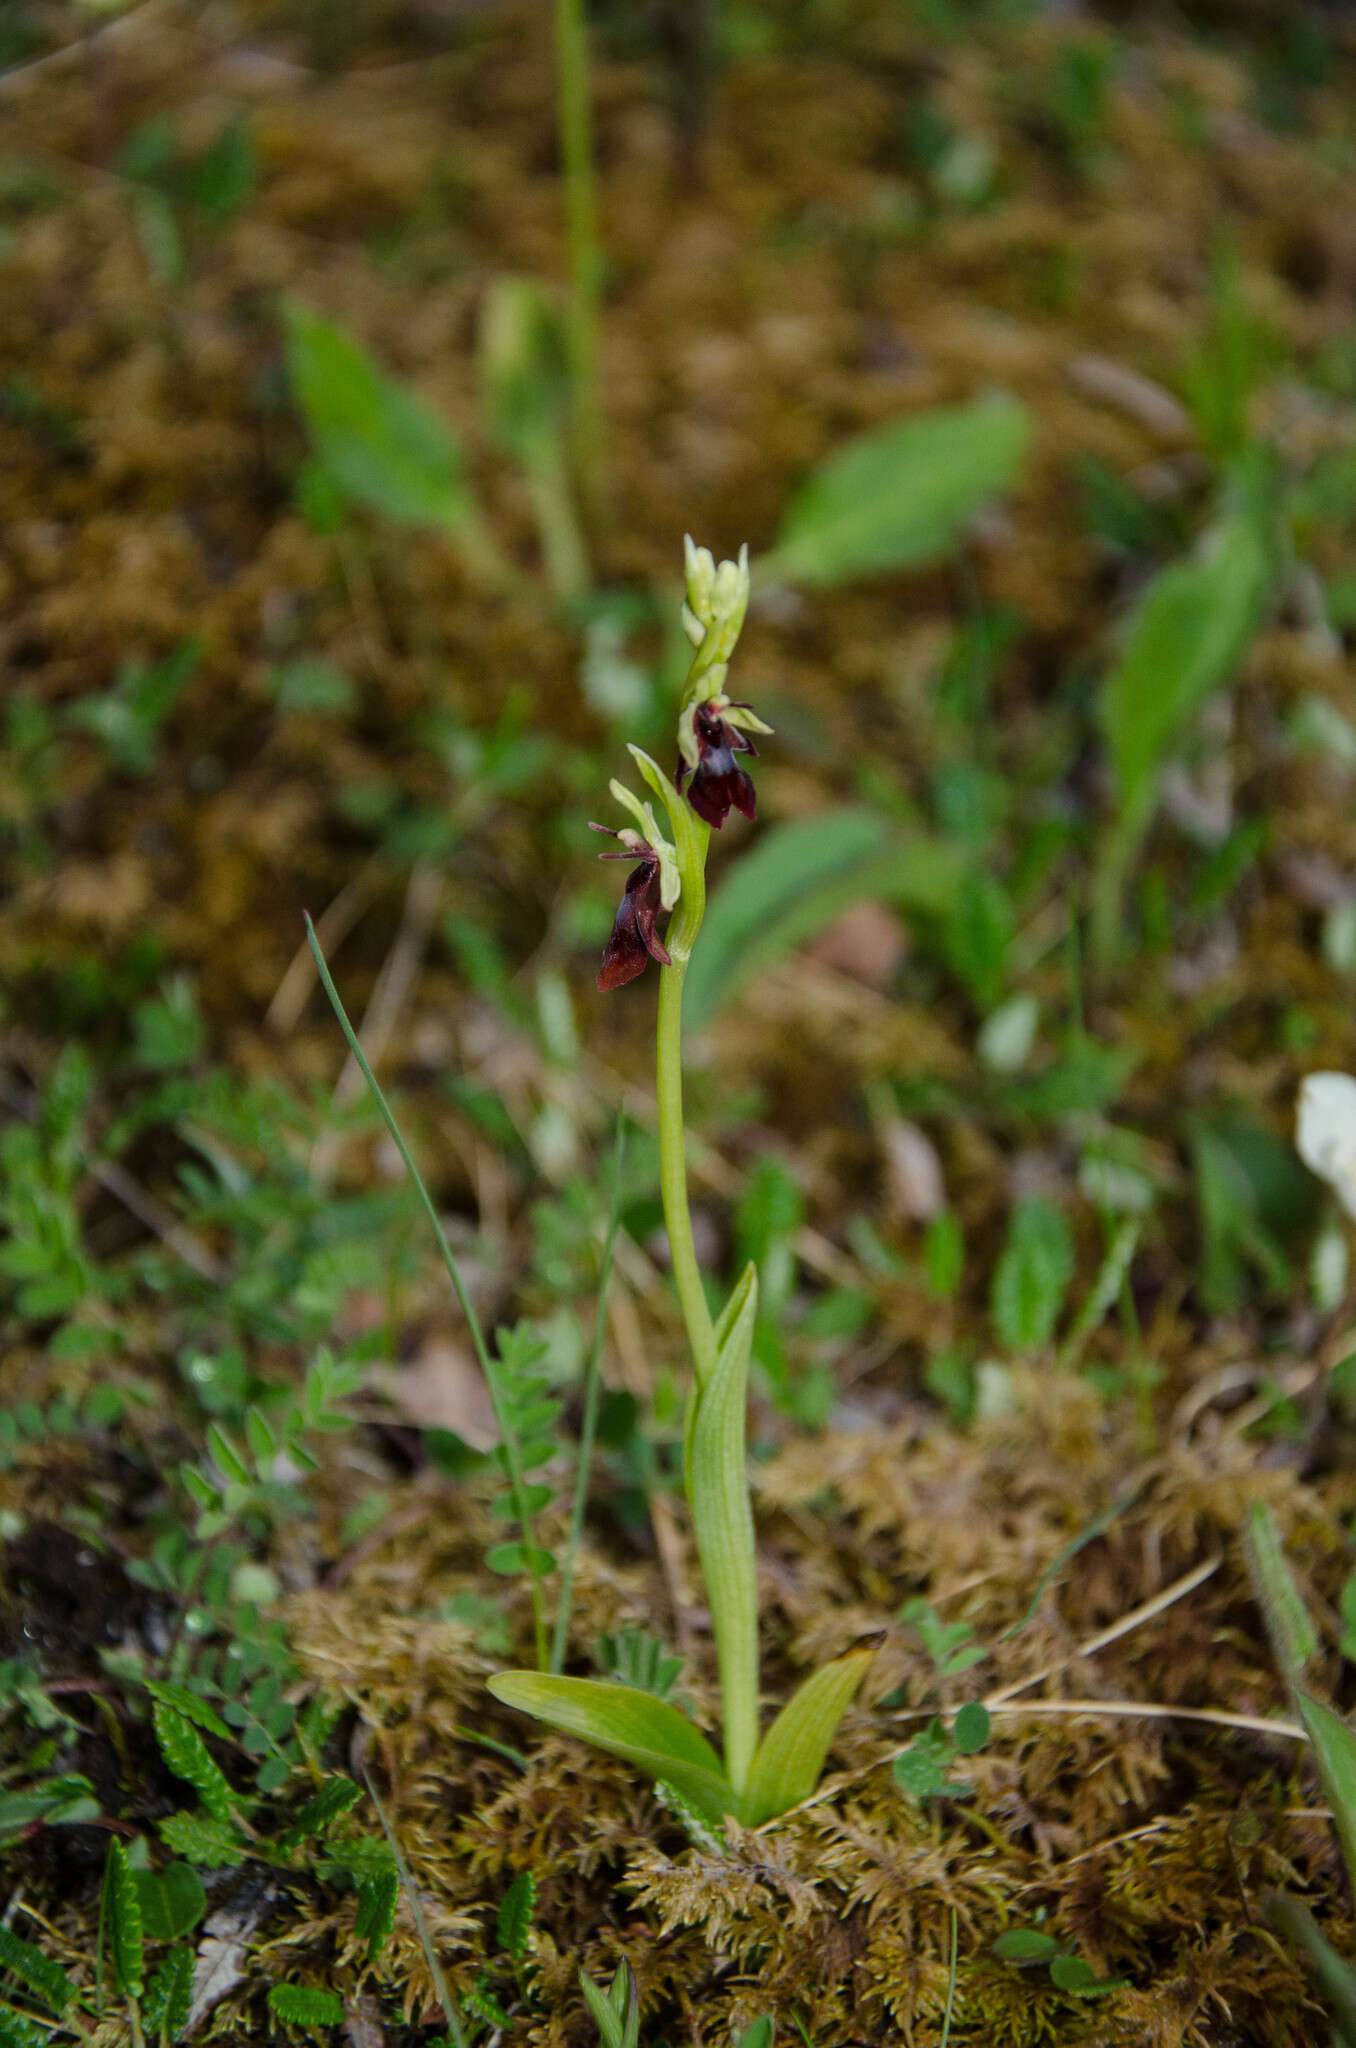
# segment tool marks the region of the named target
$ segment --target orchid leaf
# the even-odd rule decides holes
[[[718,1824],[723,1814],[735,1810],[736,1798],[722,1771],[716,1751],[678,1708],[643,1692],[607,1681],[525,1672],[501,1673],[488,1681],[488,1688],[498,1700],[629,1762],[653,1778],[670,1782],[708,1819]]]
[[[716,1327],[717,1363],[705,1386],[694,1394],[695,1418],[691,1425],[688,1464],[688,1490],[694,1530],[712,1618],[724,1704],[726,1773],[735,1790],[741,1792],[758,1742],[758,1624],[755,1543],[747,1480],[745,1438],[748,1375],[758,1296],[756,1267],[749,1263]]]
[[[741,1802],[741,1818],[749,1825],[759,1825],[809,1797],[818,1783],[827,1754],[842,1717],[875,1654],[873,1649],[853,1651],[831,1663],[805,1681],[775,1719],[759,1747]]]
[[[1297,1687],[1294,1694],[1296,1706],[1310,1739],[1319,1776],[1328,1798],[1349,1874],[1356,1881],[1356,1732],[1342,1717]]]
[[[470,510],[460,448],[446,423],[420,396],[385,374],[365,348],[351,336],[295,301],[284,308],[292,388],[324,467],[348,498],[400,523],[455,530],[465,524]]]
[[[757,565],[760,585],[770,580],[821,586],[840,584],[853,578],[911,567],[946,555],[980,506],[1015,483],[1029,440],[1029,417],[1024,407],[1008,393],[994,392],[961,405],[931,410],[866,432],[829,456],[802,484],[787,509],[776,548]]]
[[[865,807],[843,807],[775,826],[735,863],[711,899],[686,980],[682,1005],[686,1028],[702,1030],[741,985],[821,931],[846,910],[868,899],[891,903],[934,919],[946,917],[966,872],[966,856],[954,845],[912,828],[896,829],[889,819]]]

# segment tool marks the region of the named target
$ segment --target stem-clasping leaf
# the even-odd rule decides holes
[[[758,1624],[755,1544],[744,1451],[747,1383],[758,1296],[757,1269],[749,1263],[716,1327],[717,1365],[705,1387],[693,1389],[687,1449],[687,1481],[695,1537],[708,1596],[720,1672],[724,1717],[725,1770],[736,1793],[742,1794],[758,1743]]]

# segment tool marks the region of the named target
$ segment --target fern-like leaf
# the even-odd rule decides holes
[[[193,1951],[186,1944],[177,1944],[161,1961],[148,1985],[143,2008],[143,2019],[147,2033],[153,2035],[163,2031],[171,2041],[177,2040],[185,2029],[190,2012],[194,1963]]]
[[[75,1987],[62,1968],[39,1948],[15,1935],[9,1928],[0,1925],[0,1968],[13,1974],[57,2017],[61,2016],[74,1994]]]
[[[105,1870],[103,1897],[103,1920],[104,1934],[117,1988],[127,1999],[140,2000],[144,1987],[144,1950],[142,1917],[138,1890],[125,1847],[119,1839],[110,1840]]]
[[[318,1835],[333,1821],[352,1807],[362,1795],[360,1789],[354,1781],[342,1775],[336,1775],[328,1780],[303,1808],[289,1827],[279,1838],[279,1847],[289,1850]]]
[[[268,2006],[277,2018],[308,2031],[320,2031],[340,2024],[344,2015],[343,2003],[338,1994],[321,1988],[285,1984],[272,1987],[268,1995]]]
[[[154,1680],[144,1680],[145,1687],[153,1700],[163,1704],[206,1731],[223,1740],[232,1740],[230,1729],[212,1707],[196,1693],[184,1685]]]
[[[153,1709],[153,1722],[158,1743],[165,1761],[172,1772],[192,1785],[197,1790],[208,1813],[217,1821],[229,1822],[233,1797],[229,1783],[211,1755],[197,1729],[174,1708],[157,1699]]]
[[[521,1962],[526,1950],[536,1907],[536,1882],[530,1871],[522,1871],[514,1880],[500,1904],[497,1923],[498,1942],[501,1949],[515,1964]]]
[[[399,1892],[399,1877],[394,1867],[388,1867],[361,1881],[357,1888],[357,1909],[354,1926],[355,1937],[367,1940],[367,1960],[369,1964],[375,1960],[388,1939],[393,1927]]]
[[[23,2014],[6,2005],[0,2005],[0,2048],[48,2048],[49,2036],[46,2030]]]
[[[159,1831],[168,1848],[198,1867],[208,1869],[238,1866],[244,1860],[245,1844],[231,1825],[207,1815],[180,1811],[159,1823]]]

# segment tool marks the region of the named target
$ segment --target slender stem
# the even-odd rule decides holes
[[[533,1523],[528,1506],[516,1434],[503,1410],[495,1368],[479,1320],[434,1205],[407,1144],[373,1072],[360,1041],[348,1017],[331,976],[308,913],[303,913],[307,935],[320,979],[352,1053],[366,1081],[432,1227],[442,1260],[466,1323],[487,1387],[501,1436],[515,1512],[522,1531],[530,1583],[538,1667],[544,1672],[549,1666],[548,1644],[540,1570],[537,1565]]]
[[[558,123],[563,168],[569,286],[566,325],[566,346],[570,378],[573,449],[584,493],[595,518],[602,514],[606,493],[598,380],[598,336],[602,265],[598,229],[589,95],[587,30],[583,0],[556,0],[555,13]]]
[[[674,1277],[684,1317],[699,1388],[706,1384],[716,1365],[715,1331],[702,1283],[693,1241],[687,1188],[683,1117],[681,1049],[681,1006],[687,961],[671,943],[674,965],[661,969],[657,1037],[657,1096],[662,1200]],[[684,891],[679,914],[688,903],[688,877],[684,873]],[[704,905],[696,911],[698,925]]]
[[[578,1449],[576,1475],[569,1532],[562,1565],[549,1668],[552,1674],[559,1674],[563,1666],[572,1601],[574,1574],[582,1535],[601,1392],[601,1358],[606,1326],[606,1315],[615,1244],[620,1222],[625,1134],[625,1119],[619,1114],[614,1158],[613,1191],[599,1280],[594,1338],[585,1374],[585,1404]]]

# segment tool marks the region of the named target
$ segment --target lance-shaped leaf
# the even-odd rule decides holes
[[[737,1793],[743,1790],[758,1742],[758,1627],[755,1540],[748,1488],[745,1448],[747,1383],[758,1296],[756,1267],[749,1263],[717,1325],[717,1364],[705,1387],[692,1396],[696,1413],[691,1425],[687,1478],[694,1531],[709,1603],[721,1682],[726,1774]]]
[[[1029,438],[1029,420],[1024,408],[1011,395],[998,391],[954,407],[940,408],[876,428],[835,451],[801,486],[788,507],[775,549],[758,564],[760,579],[827,586],[863,576],[915,566],[946,554],[984,503],[1016,482]]]
[[[606,1681],[524,1672],[501,1673],[487,1681],[489,1691],[500,1701],[630,1762],[654,1779],[670,1782],[714,1824],[737,1805],[734,1792],[721,1770],[720,1759],[708,1741],[677,1708],[650,1695]]]
[[[841,1719],[875,1654],[873,1649],[854,1651],[834,1661],[805,1681],[775,1719],[759,1747],[741,1802],[741,1818],[749,1825],[757,1825],[780,1814],[810,1796],[818,1784],[826,1756]]]
[[[1293,1697],[1312,1744],[1315,1764],[1331,1807],[1349,1873],[1356,1882],[1356,1731],[1335,1712],[1297,1688]]]

